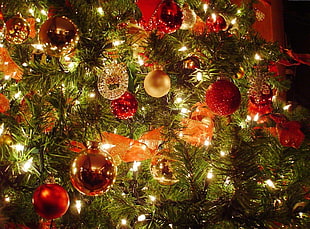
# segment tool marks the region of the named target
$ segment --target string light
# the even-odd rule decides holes
[[[247,121],[251,121],[252,119],[250,115],[247,115],[246,120]]]
[[[141,164],[141,162],[137,161],[139,162],[135,161],[133,163],[133,168],[132,166],[131,171],[136,172],[138,171],[139,167]]]
[[[234,25],[237,23],[237,19],[235,18],[231,20],[231,24]]]
[[[80,200],[76,200],[75,202],[75,206],[77,210],[78,214],[80,214],[82,206],[82,201]]]
[[[8,197],[5,197],[5,200],[4,198],[5,202],[10,202],[10,197],[6,196]]]
[[[90,92],[89,95],[90,98],[95,98],[96,94],[94,92]]]
[[[10,80],[11,79],[10,75],[5,75],[4,78],[6,80]]]
[[[210,146],[211,144],[211,143],[210,139],[206,139],[204,142],[205,147],[206,146]]]
[[[283,110],[287,110],[285,111],[289,110],[289,108],[293,105],[289,104],[287,106],[286,104],[283,108]]]
[[[98,7],[97,10],[97,11],[101,16],[102,14],[103,16],[104,12],[102,7]]]
[[[184,108],[181,109],[181,114],[185,115],[190,112],[188,109]]]
[[[255,60],[262,60],[261,56],[260,55],[256,53],[254,57]]]
[[[186,51],[188,49],[186,48],[188,47],[184,46],[182,47],[177,51]]]
[[[196,77],[197,81],[202,81],[202,73],[201,72],[197,72]]]
[[[207,179],[212,179],[214,176],[212,169],[208,171],[210,172],[207,173]]]
[[[207,5],[209,4],[203,4],[203,9],[206,14],[206,10],[207,11],[209,6]]]
[[[40,18],[36,18],[36,22],[41,22],[41,19]]]
[[[253,117],[253,121],[257,122],[259,119],[259,113],[258,113]]]
[[[21,91],[17,91],[19,92],[15,93],[14,98],[17,99],[21,97],[22,96],[22,92]]]
[[[178,98],[177,97],[175,101],[176,103],[180,103],[184,100],[180,97],[179,97]]]
[[[33,162],[33,158],[32,157],[26,161],[22,167],[22,171],[27,172],[29,171],[32,166]]]
[[[225,157],[227,154],[228,153],[224,151],[220,151],[220,155],[221,157]]]
[[[41,44],[32,44],[33,47],[38,50],[43,50],[43,45]]]
[[[146,220],[146,216],[143,214],[137,217],[139,218],[137,219],[140,223],[141,222]]]
[[[151,195],[149,197],[152,202],[154,202],[156,199],[156,197]]]
[[[40,13],[44,15],[47,16],[47,12],[46,11],[42,9],[40,12],[42,12]]]
[[[114,147],[115,147],[115,145],[106,143],[107,144],[100,144],[99,148],[100,146],[100,149],[104,150],[108,150]]]
[[[34,15],[34,10],[31,8],[28,10],[31,15]]]
[[[0,126],[0,136],[3,134],[4,130],[4,124],[3,122]]]
[[[125,219],[121,219],[121,225],[127,225],[127,220]]]
[[[25,146],[19,143],[11,146],[13,148],[17,151],[23,151],[25,147]]]
[[[144,65],[144,61],[141,56],[138,56],[138,61],[137,61],[140,66],[143,66]]]
[[[269,179],[264,182],[271,188],[275,189],[275,186],[272,180],[270,179]]]
[[[211,16],[214,22],[215,22],[217,17],[215,13],[212,13]]]
[[[241,14],[241,10],[239,8],[237,11],[237,14]]]
[[[118,46],[124,43],[125,41],[116,40],[112,42],[113,46]]]

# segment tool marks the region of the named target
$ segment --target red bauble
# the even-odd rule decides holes
[[[172,0],[164,0],[160,5],[158,9],[157,10],[156,16],[157,20],[157,30],[160,32],[166,33],[170,33],[174,32],[180,28],[182,24],[183,19],[183,15],[180,7]]]
[[[80,153],[75,159],[72,164],[70,177],[72,185],[80,192],[85,195],[91,196],[95,196],[104,194],[113,184],[115,180],[116,176],[116,167],[111,157],[107,153],[103,151],[98,148],[98,142],[92,142],[90,147],[83,153]]]
[[[218,115],[229,115],[235,112],[238,108],[241,102],[241,95],[238,88],[231,82],[226,80],[219,80],[209,86],[206,92],[206,103],[210,110],[214,113]]]
[[[206,21],[207,31],[210,32],[216,32],[216,33],[227,29],[227,25],[226,21],[223,16],[214,14],[210,16],[209,16]]]
[[[61,186],[57,184],[43,184],[37,188],[34,193],[33,196],[32,202],[34,206],[36,212],[42,217],[48,219],[53,219],[58,218],[64,215],[68,209],[70,203],[69,196],[66,190]]]
[[[111,104],[112,113],[118,118],[121,119],[125,119],[132,118],[136,112],[138,107],[138,103],[136,99],[131,93],[127,92],[125,92],[121,97],[117,99],[112,101]]]

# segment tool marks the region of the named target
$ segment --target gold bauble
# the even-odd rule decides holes
[[[152,175],[154,179],[158,181],[160,184],[165,185],[172,185],[178,182],[179,180],[176,178],[175,173],[173,170],[172,166],[175,161],[167,156],[162,154],[158,154],[152,159],[150,169]]]
[[[6,22],[6,31],[5,36],[7,41],[12,44],[20,44],[26,41],[27,40],[30,33],[30,26],[28,22],[23,18],[19,15],[13,17]]]
[[[74,50],[78,42],[79,38],[78,31],[77,27],[72,21],[65,17],[60,17],[56,16],[48,19],[42,25],[40,29],[39,36],[40,43],[43,45],[44,50],[48,55],[58,57],[63,56],[68,54]]]
[[[238,69],[240,70],[236,73],[236,78],[239,79],[243,78],[245,74],[245,71],[243,67],[242,66]]]
[[[169,91],[171,87],[171,84],[169,76],[163,71],[161,70],[153,70],[147,75],[144,81],[144,86],[145,90],[150,96],[158,98],[163,96],[167,94]]]
[[[7,134],[4,134],[0,136],[0,144],[12,145],[11,144],[13,143],[13,139],[11,135]]]
[[[97,142],[92,142],[89,148],[84,152],[79,154],[75,159],[72,164],[70,177],[72,185],[80,192],[85,195],[92,196],[96,196],[104,194],[111,187],[115,181],[116,177],[116,171],[117,169],[114,163],[112,158],[106,152],[99,149]]]

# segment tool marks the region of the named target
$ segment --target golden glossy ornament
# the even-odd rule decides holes
[[[236,78],[239,79],[243,78],[245,74],[245,71],[243,67],[241,66],[239,69],[239,70],[236,75]]]
[[[158,98],[163,96],[167,94],[169,91],[171,87],[171,82],[169,77],[164,71],[160,70],[153,70],[147,75],[144,81],[144,88],[145,90],[150,96]]]
[[[4,134],[0,136],[0,145],[2,144],[11,145],[13,143],[13,139],[11,135],[7,134]]]
[[[96,196],[104,194],[113,184],[116,178],[116,171],[117,169],[112,159],[109,154],[103,151],[98,148],[98,142],[91,142],[90,147],[85,151],[77,156],[73,162],[71,167],[71,171],[70,178],[73,185],[78,191],[85,195],[92,196]]]
[[[172,185],[178,182],[179,181],[176,177],[172,167],[172,164],[176,161],[163,154],[158,154],[152,159],[151,163],[150,170],[153,177],[156,180],[161,184],[164,185]]]
[[[17,15],[10,19],[6,22],[6,27],[5,36],[7,41],[12,44],[20,44],[26,41],[27,40],[30,33],[30,26],[28,22],[23,18],[19,15]]]
[[[78,30],[76,26],[72,21],[65,17],[56,16],[49,19],[43,23],[40,29],[39,36],[40,43],[43,45],[44,50],[48,55],[58,57],[63,56],[68,54],[74,50],[77,44],[79,39]]]

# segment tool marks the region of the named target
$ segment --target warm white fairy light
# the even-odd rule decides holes
[[[10,202],[10,197],[6,196],[8,197],[5,197],[5,200],[4,198],[5,202]]]
[[[185,108],[181,108],[181,114],[185,115],[190,112],[189,110]]]
[[[31,15],[34,15],[34,10],[31,8],[28,10]]]
[[[247,121],[251,121],[252,119],[253,118],[249,115],[247,115],[246,120]]]
[[[100,144],[99,148],[100,146],[100,149],[104,150],[108,150],[114,147],[115,147],[115,145],[106,143],[107,144]]]
[[[184,100],[180,97],[177,97],[175,101],[176,103],[180,103]]]
[[[212,13],[211,16],[214,22],[216,21],[217,15],[214,13]]]
[[[208,171],[207,175],[207,179],[212,179],[214,176],[212,169]]]
[[[152,202],[154,202],[156,199],[156,197],[151,195],[149,197]]]
[[[32,44],[33,47],[38,50],[43,50],[43,45],[41,44]]]
[[[19,143],[11,146],[13,148],[17,151],[23,151],[25,147],[25,146]]]
[[[64,59],[66,61],[70,61],[71,59],[71,57],[69,56],[65,56]]]
[[[227,154],[228,153],[224,151],[220,151],[220,155],[221,157],[225,157]]]
[[[241,12],[241,10],[239,8],[237,11],[237,14],[240,14]]]
[[[101,16],[102,14],[103,16],[104,12],[102,7],[98,7],[97,10],[97,11]]]
[[[22,171],[27,172],[30,170],[33,164],[33,158],[28,159],[25,163],[24,163],[22,167]]]
[[[25,63],[22,63],[23,68],[24,67],[27,67],[28,65],[28,64],[24,62]]]
[[[46,11],[42,9],[40,12],[42,12],[40,13],[46,16],[47,16],[47,11]]]
[[[206,146],[210,146],[211,144],[211,143],[210,139],[206,139],[204,142],[205,147]]]
[[[126,41],[116,40],[112,42],[113,46],[118,46],[124,43]]]
[[[234,25],[237,23],[237,19],[235,18],[231,20],[231,24]]]
[[[127,225],[127,220],[125,219],[121,219],[121,225]]]
[[[90,92],[89,95],[90,98],[95,98],[96,94],[94,92]]]
[[[180,132],[179,135],[180,139],[181,138],[184,136],[182,132]]]
[[[272,180],[270,179],[269,179],[264,182],[271,188],[275,189],[275,186]]]
[[[258,54],[256,53],[254,57],[255,60],[262,60],[262,57]]]
[[[14,98],[17,99],[21,97],[22,96],[22,92],[21,91],[17,91],[19,92],[15,93]]]
[[[144,65],[144,61],[142,57],[140,56],[138,56],[138,61],[137,61],[140,66],[143,66]]]
[[[41,19],[40,18],[36,18],[36,22],[41,22]]]
[[[272,98],[272,102],[275,102],[277,100],[277,96],[275,95],[273,95]]]
[[[178,51],[186,51],[187,49],[187,47],[186,46],[182,46],[179,50],[178,48]]]
[[[209,4],[203,4],[203,9],[206,14],[206,10],[207,11],[209,6],[207,5]]]
[[[143,214],[139,216],[138,217],[138,221],[141,222],[146,220],[146,216]]]
[[[201,72],[197,72],[196,77],[197,81],[202,81],[202,73]]]
[[[138,161],[134,161],[133,164],[132,169],[131,167],[131,171],[136,172],[138,171],[139,167],[141,164],[142,163]]]
[[[5,75],[4,78],[6,80],[10,80],[11,78],[11,76],[9,75]]]
[[[293,105],[289,104],[287,106],[286,104],[283,108],[283,110],[287,110],[285,111],[289,110],[289,108]]]
[[[253,121],[257,122],[259,119],[259,113],[258,113],[253,117]]]
[[[76,200],[75,202],[75,206],[77,210],[78,214],[80,214],[82,206],[82,201],[80,200]]]
[[[3,122],[0,126],[0,136],[3,134],[4,130],[4,124]]]

